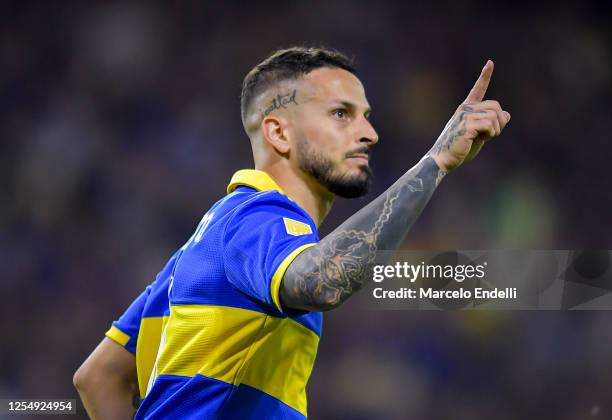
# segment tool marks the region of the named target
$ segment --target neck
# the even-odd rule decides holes
[[[290,168],[279,164],[272,164],[268,165],[257,165],[256,169],[264,171],[272,177],[283,190],[288,197],[294,201],[308,213],[318,227],[325,219],[332,207],[335,196],[312,178],[302,173],[298,173]]]

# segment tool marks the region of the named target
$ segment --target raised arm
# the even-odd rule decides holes
[[[471,91],[447,124],[432,148],[425,157],[382,194],[350,218],[316,245],[302,252],[287,269],[281,283],[280,294],[282,306],[289,308],[323,311],[332,309],[340,305],[365,284],[370,278],[378,250],[392,250],[397,249],[431,197],[444,176],[467,160],[474,158],[488,139],[499,135],[510,119],[510,114],[503,110],[497,101],[483,101],[493,70],[493,63],[488,61]]]

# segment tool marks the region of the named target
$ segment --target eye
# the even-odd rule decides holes
[[[339,119],[346,119],[348,116],[348,114],[346,110],[344,109],[337,109],[333,111],[334,118],[335,117]]]

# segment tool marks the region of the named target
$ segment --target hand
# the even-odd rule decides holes
[[[459,107],[447,124],[440,136],[428,154],[434,159],[442,171],[448,172],[456,168],[465,161],[473,159],[478,153],[486,141],[500,134],[510,119],[510,114],[502,109],[499,103],[493,100],[483,100],[491,78],[494,66],[490,59],[485,65],[478,79],[465,100]]]

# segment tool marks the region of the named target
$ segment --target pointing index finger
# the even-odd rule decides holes
[[[492,61],[489,59],[483,68],[481,73],[467,97],[464,102],[464,103],[468,104],[480,102],[483,100],[487,90],[493,71],[494,65]]]

